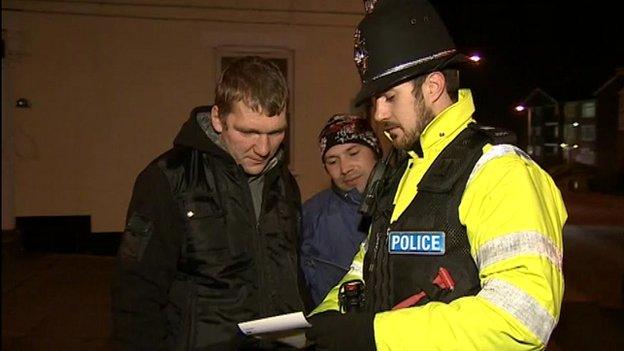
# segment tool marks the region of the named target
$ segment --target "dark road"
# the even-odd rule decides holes
[[[3,244],[2,265],[2,350],[109,350],[107,338],[110,332],[110,306],[109,289],[114,263],[113,257],[84,255],[36,254],[22,252],[12,244]],[[561,317],[547,350],[551,351],[570,350],[624,350],[623,292],[624,278],[624,228],[569,225],[564,229],[564,272],[566,287]]]
[[[564,265],[565,289],[564,302],[559,323],[552,337],[548,350],[624,350],[624,314],[622,309],[624,305],[624,228],[568,225],[564,231]]]

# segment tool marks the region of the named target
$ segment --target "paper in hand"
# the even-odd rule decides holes
[[[306,319],[302,312],[296,312],[287,314],[275,316],[239,323],[238,326],[244,334],[270,340],[273,340],[284,343],[297,348],[302,348],[308,345],[303,328],[308,328],[312,326]]]

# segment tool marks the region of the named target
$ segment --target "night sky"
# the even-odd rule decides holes
[[[534,88],[539,87],[557,100],[562,101],[591,98],[593,93],[613,76],[617,67],[624,67],[624,16],[622,10],[618,10],[618,1],[607,2],[599,1],[578,1],[584,3],[541,1],[454,1],[435,0],[431,2],[436,7],[451,33],[458,48],[468,53],[479,52],[484,58],[481,64],[465,72],[462,77],[462,86],[472,88],[477,107],[477,119],[484,124],[503,126],[521,132],[526,126],[525,121],[513,111],[513,107],[524,99]]]

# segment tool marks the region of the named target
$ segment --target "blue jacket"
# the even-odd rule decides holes
[[[317,194],[303,204],[303,229],[301,253],[301,265],[315,305],[321,302],[330,289],[334,287],[347,272],[361,243],[366,237],[367,228],[359,229],[362,216],[357,210],[361,202],[362,195],[355,189],[345,192],[333,187]]]

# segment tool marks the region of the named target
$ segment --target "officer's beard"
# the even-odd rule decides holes
[[[425,104],[422,92],[418,91],[415,101],[414,107],[416,122],[414,128],[409,130],[404,130],[404,134],[403,138],[395,140],[394,146],[399,149],[407,149],[413,146],[419,139],[427,125],[435,118],[434,112],[429,108]]]

